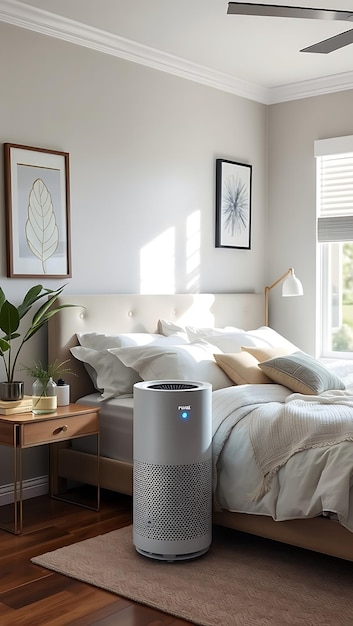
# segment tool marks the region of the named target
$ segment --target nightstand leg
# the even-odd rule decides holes
[[[96,455],[96,476],[94,482],[89,484],[96,487],[96,496],[94,504],[89,503],[83,499],[82,501],[71,495],[69,490],[68,492],[66,488],[67,484],[67,480],[59,476],[58,459],[60,451],[67,446],[67,442],[56,442],[49,445],[49,491],[52,498],[87,508],[92,510],[99,511],[100,507],[100,432],[95,433],[97,446]],[[86,436],[93,436],[91,434]]]
[[[14,427],[14,444],[13,448],[14,458],[14,472],[13,470],[14,480],[13,486],[14,492],[14,534],[19,534],[22,532],[23,520],[23,508],[22,503],[23,499],[22,482],[22,449],[18,446],[19,440],[19,425],[15,424]]]
[[[12,501],[0,507],[5,512],[1,511],[1,518],[0,529],[16,535],[21,534],[23,525],[23,513],[22,502],[23,498],[22,485],[22,450],[20,444],[20,428],[18,424],[9,425],[12,429],[11,436],[7,437],[7,439],[11,444],[13,456],[13,487],[12,491],[13,497],[13,503]]]

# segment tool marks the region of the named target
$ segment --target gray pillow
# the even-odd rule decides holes
[[[337,389],[344,390],[345,386],[342,380],[331,372],[316,359],[305,353],[301,352],[296,352],[291,355],[276,357],[260,363],[257,365],[264,373],[276,383],[283,385],[295,392],[307,395],[316,395],[328,390]]]

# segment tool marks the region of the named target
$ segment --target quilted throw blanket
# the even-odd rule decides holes
[[[285,401],[283,405],[268,403],[258,407],[252,414],[250,422],[250,438],[254,453],[255,459],[263,477],[263,481],[254,497],[258,498],[264,495],[270,487],[270,482],[275,473],[296,453],[310,448],[333,445],[345,441],[353,441],[353,396],[339,390],[322,393],[318,396],[309,396],[298,394],[292,394]]]
[[[353,441],[353,392],[341,391],[332,391],[323,393],[318,396],[308,396],[300,394],[291,394],[288,389],[279,385],[246,385],[213,392],[213,487],[215,492],[217,481],[217,462],[226,441],[239,421],[246,417],[249,421],[249,434],[254,456],[262,478],[262,482],[251,496],[254,499],[260,499],[270,488],[271,480],[278,470],[297,452],[316,447],[333,445],[345,441]]]

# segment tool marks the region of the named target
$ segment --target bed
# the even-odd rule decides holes
[[[107,369],[110,375],[117,362],[137,374],[136,382],[142,379],[170,378],[168,370],[177,362],[182,364],[181,376],[201,373],[213,383],[214,439],[214,523],[220,525],[353,561],[353,497],[351,506],[349,496],[353,473],[353,435],[350,431],[353,412],[349,390],[340,387],[341,378],[333,372],[326,374],[339,382],[315,395],[287,388],[287,378],[276,378],[271,369],[274,363],[297,359],[298,348],[263,325],[265,297],[261,294],[240,294],[170,294],[160,295],[116,294],[60,296],[58,304],[76,304],[74,308],[67,308],[50,320],[48,330],[48,361],[70,359],[70,367],[77,376],[70,376],[71,401],[99,405],[101,409],[101,431],[102,450],[100,479],[102,488],[126,494],[132,494],[132,425],[133,399],[125,388],[120,389],[118,398],[114,398],[110,387],[94,376],[95,361],[85,356],[94,353],[104,353],[104,364],[108,351],[111,361]],[[273,458],[270,466],[256,427],[263,419],[273,420],[272,431],[283,418],[283,410],[303,411],[309,401],[312,408],[319,412],[331,409],[345,414],[345,425],[329,446],[314,438],[306,450],[299,449],[287,458]],[[95,458],[88,447],[62,445],[57,451],[58,473],[63,479],[95,484]],[[306,481],[313,475],[312,468],[320,475],[332,467],[336,468],[313,492],[307,502],[291,505],[291,494],[296,494],[298,481]],[[259,482],[247,483],[242,454],[247,446],[258,452],[249,475],[259,477]],[[290,485],[282,504],[291,508],[289,513],[281,510],[282,484],[288,475]],[[236,482],[231,478],[227,457],[237,458]],[[127,337],[126,343],[110,346],[111,336]],[[191,357],[195,359],[204,369],[189,370]],[[125,374],[119,371],[111,386],[121,384]],[[242,448],[234,453],[234,440],[244,442]],[[100,342],[90,348],[85,343],[86,339]],[[330,503],[330,497],[338,491],[338,502]],[[116,404],[120,417],[118,428],[115,418]],[[254,408],[259,409],[259,417],[253,421]],[[230,359],[241,354],[241,364]],[[161,336],[165,338],[162,347],[158,343]],[[238,496],[246,500],[247,504],[238,502]],[[108,338],[110,347],[101,342]],[[104,390],[104,400],[97,390]],[[133,343],[138,335],[139,346]],[[193,379],[204,380],[200,375]],[[146,359],[146,353],[154,357]],[[236,429],[236,437],[230,435]]]

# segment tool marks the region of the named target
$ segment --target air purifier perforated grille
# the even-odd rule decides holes
[[[176,465],[168,466],[134,461],[134,529],[136,533],[149,539],[168,541],[183,541],[193,539],[209,533],[211,520],[211,504],[210,493],[212,477],[212,459],[206,461],[189,465]]]
[[[173,391],[178,390],[178,391],[187,390],[197,389],[197,385],[186,383],[167,382],[163,382],[163,383],[152,384],[147,387],[148,389],[163,390],[169,390]]]

